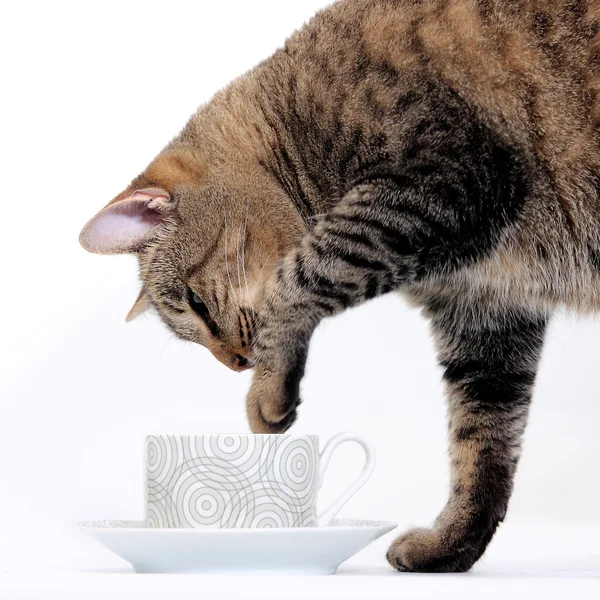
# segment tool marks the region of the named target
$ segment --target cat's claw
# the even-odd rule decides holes
[[[447,573],[468,571],[480,555],[474,548],[470,548],[465,544],[463,548],[460,545],[450,548],[444,543],[444,536],[434,529],[416,528],[408,531],[397,539],[388,550],[387,559],[391,566],[401,572]]]

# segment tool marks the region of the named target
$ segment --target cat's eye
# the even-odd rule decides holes
[[[199,295],[194,292],[190,288],[189,293],[189,302],[191,307],[197,315],[201,317],[210,330],[212,334],[216,336],[218,331],[215,323],[211,317],[210,313],[206,305]]]
[[[192,308],[204,321],[208,323],[210,319],[210,314],[206,305],[202,300],[197,294],[190,290],[189,296],[190,298],[190,304]]]

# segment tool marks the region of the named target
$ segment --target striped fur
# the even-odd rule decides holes
[[[452,481],[449,501],[432,528],[408,531],[391,546],[387,558],[398,571],[467,571],[482,554],[507,510],[547,323],[554,308],[563,305],[579,311],[598,310],[600,301],[600,3],[596,0],[341,0],[317,15],[268,60],[232,84],[199,111],[153,163],[115,201],[146,187],[164,188],[173,199],[176,212],[137,253],[147,297],[170,328],[183,338],[205,344],[225,365],[240,357],[257,365],[246,407],[252,431],[275,433],[286,431],[296,419],[309,342],[319,321],[372,298],[397,290],[422,308],[430,320],[446,382],[449,408]],[[204,304],[191,310],[192,294],[200,295]]]

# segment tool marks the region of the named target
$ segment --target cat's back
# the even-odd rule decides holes
[[[284,53],[295,57],[294,90],[297,99],[305,92],[305,106],[311,106],[322,97],[324,107],[331,106],[332,123],[359,118],[384,122],[397,108],[397,93],[416,82],[429,81],[447,88],[471,105],[482,120],[526,155],[538,168],[539,180],[534,184],[536,201],[529,203],[523,227],[503,250],[480,268],[476,278],[481,285],[529,296],[547,297],[552,301],[572,303],[588,295],[582,304],[596,304],[600,293],[597,264],[600,241],[600,6],[599,0],[344,0],[323,11],[288,43]]]
[[[317,77],[335,93],[336,83],[361,85],[361,76],[378,69],[381,73],[378,83],[392,88],[397,81],[428,77],[446,84],[479,109],[481,113],[523,143],[550,157],[581,141],[587,124],[596,129],[600,121],[600,0],[341,0],[325,10],[288,43],[287,51],[297,53],[306,64],[307,77]],[[374,91],[383,102],[395,92]]]

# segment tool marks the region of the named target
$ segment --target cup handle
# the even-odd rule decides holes
[[[343,443],[352,441],[358,443],[363,449],[365,453],[365,462],[362,471],[341,497],[336,500],[330,507],[317,516],[317,526],[327,526],[340,510],[348,501],[364,484],[369,478],[374,470],[375,462],[375,450],[372,444],[368,440],[357,434],[351,433],[341,433],[334,436],[328,441],[320,455],[319,484],[319,488],[322,487],[325,473],[327,470],[331,457],[337,448]]]

